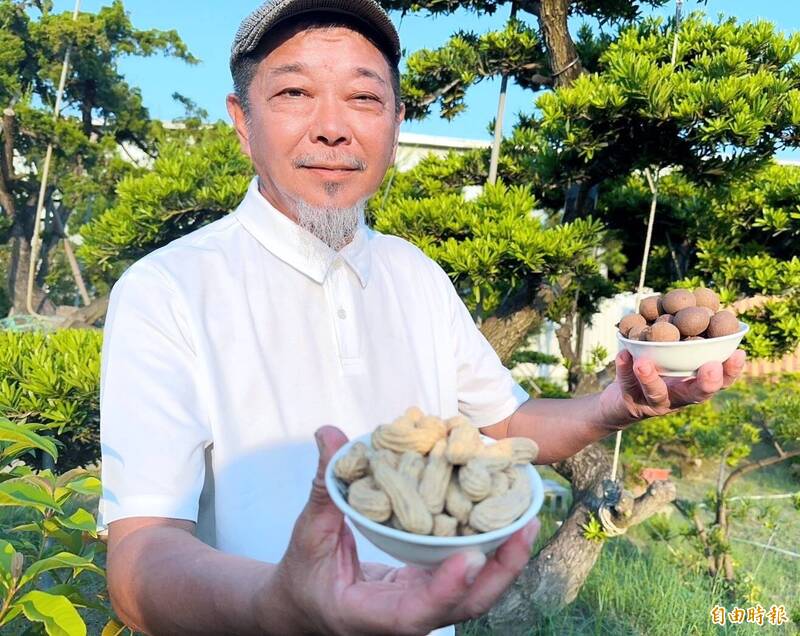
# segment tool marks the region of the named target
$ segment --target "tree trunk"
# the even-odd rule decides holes
[[[542,617],[552,615],[575,599],[602,551],[603,542],[586,539],[583,527],[596,512],[603,501],[605,483],[612,467],[608,454],[601,445],[593,444],[569,459],[552,466],[563,476],[571,481],[574,503],[566,519],[550,541],[530,562],[521,575],[489,614],[489,623],[495,633],[507,635],[529,634],[533,626],[540,622]],[[644,495],[635,500],[626,492],[612,510],[613,524],[620,528],[627,528],[642,522],[660,510],[675,498],[676,490],[671,481],[653,482]]]
[[[538,17],[540,29],[542,34],[555,88],[569,85],[582,73],[583,69],[574,43],[568,29],[569,0],[541,0]]]
[[[504,303],[496,314],[486,319],[481,326],[481,332],[496,352],[503,364],[507,364],[514,352],[523,345],[529,333],[542,322],[546,309],[569,283],[570,277],[564,276],[552,286],[541,283],[533,294],[526,284]]]
[[[527,336],[542,320],[541,314],[528,305],[506,316],[493,316],[483,322],[480,329],[500,358],[503,364],[507,364],[514,352],[523,345]]]
[[[28,209],[18,214],[11,231],[11,251],[7,283],[9,296],[12,306],[11,315],[28,314],[27,301],[28,274],[31,252],[31,240],[34,217],[32,209]],[[54,315],[55,307],[40,286],[34,281],[32,300],[33,309],[38,313],[45,315]]]

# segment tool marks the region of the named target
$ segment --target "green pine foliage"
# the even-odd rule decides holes
[[[507,186],[500,182],[492,186],[486,186],[477,198],[468,201],[461,193],[450,192],[428,174],[424,180],[417,181],[416,189],[429,182],[438,193],[425,193],[425,197],[406,197],[400,187],[396,188],[385,204],[372,210],[376,230],[400,236],[416,244],[449,273],[468,306],[476,316],[485,317],[498,310],[503,298],[525,283],[537,285],[544,281],[553,284],[565,277],[570,281],[563,287],[599,276],[594,251],[602,244],[603,230],[601,223],[592,219],[581,219],[573,223],[548,226],[534,213],[535,200],[527,186]],[[414,173],[422,176],[430,166],[436,168],[437,162],[429,161]],[[408,182],[415,181],[414,175],[409,175]]]
[[[696,12],[682,21],[676,66],[672,67],[670,59],[674,33],[670,25],[651,18],[623,32],[601,57],[602,72],[582,74],[571,87],[543,94],[537,102],[542,114],[537,122],[548,151],[558,157],[556,177],[559,181],[584,177],[594,183],[650,166],[683,168],[689,178],[700,181],[717,181],[736,176],[767,161],[779,148],[797,137],[800,120],[800,79],[793,61],[800,52],[800,34],[786,35],[766,21],[739,24],[733,17],[712,23]]]
[[[218,124],[206,129],[199,129],[192,135],[183,136],[162,146],[158,157],[150,170],[143,174],[126,178],[118,184],[116,204],[82,229],[83,244],[77,253],[89,269],[116,279],[130,263],[173,240],[223,216],[235,208],[243,197],[253,173],[248,159],[242,154],[232,129],[224,124]]]
[[[537,89],[550,79],[540,73],[546,65],[545,54],[535,30],[519,20],[508,22],[503,30],[477,35],[471,32],[457,32],[441,47],[435,50],[422,49],[415,52],[408,57],[401,87],[408,119],[422,119],[430,114],[431,106],[436,102],[441,110],[442,117],[451,120],[466,109],[465,96],[468,88],[484,79],[504,74],[511,75],[522,87]]]

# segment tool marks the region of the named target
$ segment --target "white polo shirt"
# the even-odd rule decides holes
[[[111,521],[140,515],[195,520],[199,537],[222,551],[270,562],[281,560],[295,521],[306,503],[318,456],[312,433],[323,424],[335,425],[353,438],[395,418],[411,405],[446,418],[462,412],[478,427],[493,424],[512,414],[527,397],[477,328],[444,271],[420,250],[404,240],[361,227],[352,242],[337,254],[276,210],[260,195],[255,178],[237,211],[154,251],[130,267],[112,289],[103,342],[100,402],[103,494],[98,524],[101,530]],[[362,560],[396,563],[356,533]]]

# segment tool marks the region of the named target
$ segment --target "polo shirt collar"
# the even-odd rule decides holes
[[[259,241],[261,245],[278,258],[316,282],[322,285],[334,263],[341,258],[355,273],[362,287],[366,287],[369,277],[371,263],[370,244],[373,233],[363,224],[359,226],[352,241],[338,252],[334,250],[273,207],[261,193],[258,187],[258,180],[256,176],[250,183],[245,197],[234,214],[247,231]]]

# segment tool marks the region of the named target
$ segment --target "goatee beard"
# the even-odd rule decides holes
[[[365,223],[365,207],[366,199],[357,202],[351,207],[315,206],[303,200],[295,200],[295,211],[297,224],[332,249],[337,252],[344,248],[353,239],[358,228]]]

